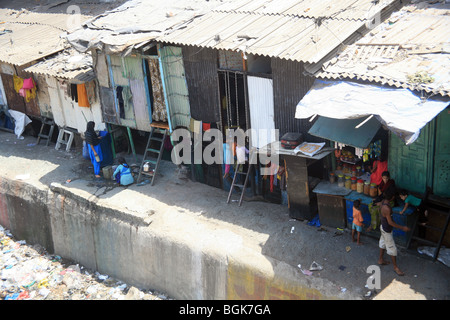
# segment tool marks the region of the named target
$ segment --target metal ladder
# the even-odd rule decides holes
[[[151,177],[151,185],[153,185],[155,177],[157,173],[162,156],[164,146],[164,142],[168,134],[169,128],[167,124],[158,122],[151,122],[151,130],[141,165],[137,181],[139,183],[142,176],[147,176]],[[160,147],[159,150],[157,149],[150,148],[152,141],[156,141],[160,143]],[[146,162],[150,163],[152,168],[148,172],[144,171],[144,165]],[[157,154],[157,157],[148,158],[148,153],[153,154]],[[155,133],[161,135],[159,136],[155,136]]]
[[[38,136],[36,144],[39,144],[41,139],[47,139],[46,146],[48,146],[53,134],[55,123],[53,119],[47,118],[43,118],[42,120],[42,124]],[[46,125],[50,126],[49,131],[47,135],[43,133],[44,128]]]
[[[234,187],[238,187],[242,188],[240,197],[239,202],[239,206],[241,206],[243,198],[249,178],[249,176],[251,172],[254,157],[256,156],[256,152],[252,149],[250,152],[249,156],[249,160],[247,172],[240,172],[239,170],[240,166],[243,166],[243,164],[238,164],[236,167],[235,173],[232,182],[227,200],[227,203],[230,203],[231,198],[234,188]],[[236,183],[236,182],[238,176],[245,176],[245,179],[244,184],[240,184]]]

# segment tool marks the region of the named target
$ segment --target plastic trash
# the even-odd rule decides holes
[[[150,183],[150,180],[147,179],[137,184],[137,186],[143,186]]]
[[[319,217],[318,213],[309,223],[308,221],[308,225],[313,226],[320,227],[321,225],[319,218]]]
[[[323,267],[314,261],[313,261],[309,269],[311,271],[319,271],[323,269]]]

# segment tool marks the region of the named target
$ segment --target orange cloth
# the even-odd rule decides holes
[[[89,101],[85,84],[77,84],[78,103],[79,106],[82,107],[90,107]]]
[[[353,223],[358,226],[362,227],[363,225],[363,220],[362,215],[360,210],[353,207]]]

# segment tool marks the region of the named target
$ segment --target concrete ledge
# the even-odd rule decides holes
[[[190,216],[182,218],[169,207],[163,207],[155,202],[155,206],[150,205],[145,209],[132,212],[113,206],[114,202],[94,197],[88,192],[53,183],[47,188],[38,188],[24,182],[2,178],[0,182],[0,224],[10,229],[14,235],[31,243],[39,243],[51,252],[80,263],[90,268],[110,275],[137,287],[163,291],[177,299],[338,299],[358,299],[359,297],[340,292],[335,285],[323,279],[304,276],[298,268],[266,256],[246,246],[241,235],[208,223],[196,222]],[[179,232],[180,224],[185,226],[184,232]]]

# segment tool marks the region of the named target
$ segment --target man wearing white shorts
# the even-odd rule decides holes
[[[391,258],[394,266],[394,270],[398,275],[402,276],[405,274],[398,268],[396,259],[397,253],[397,249],[394,241],[392,232],[393,228],[397,228],[402,230],[406,232],[410,230],[410,228],[396,224],[392,219],[392,209],[390,206],[390,201],[392,201],[394,197],[394,193],[392,192],[386,192],[385,198],[382,202],[380,211],[381,215],[381,224],[380,228],[381,234],[379,242],[380,252],[378,263],[381,265],[389,264],[389,262],[384,260],[383,256],[385,251]]]

